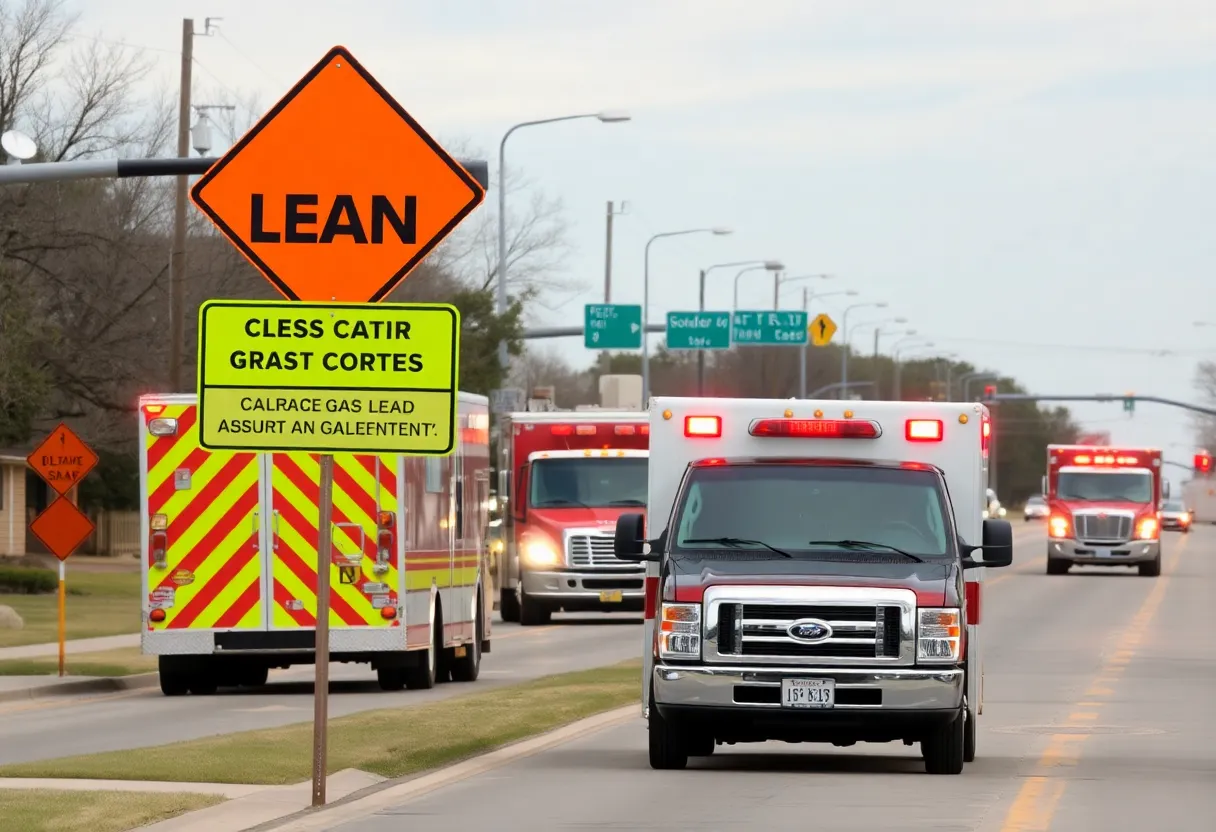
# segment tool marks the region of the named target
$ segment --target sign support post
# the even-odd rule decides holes
[[[58,677],[65,677],[66,649],[66,560],[60,560],[58,571]]]
[[[315,637],[316,660],[315,665],[314,704],[313,776],[312,805],[316,807],[326,805],[329,665],[330,572],[332,541],[332,495],[334,459],[330,453],[320,456],[319,511],[317,565],[317,609]]]
[[[289,302],[208,301],[199,309],[199,443],[205,449],[319,454],[312,806],[326,804],[331,569],[356,570],[364,551],[351,567],[335,564],[333,533],[334,452],[450,456],[457,444],[459,310],[449,304],[380,304],[485,197],[483,186],[440,146],[344,47],[334,46],[240,141],[214,163],[191,189],[191,200]],[[333,430],[331,421],[310,419],[271,420],[276,426],[259,437],[231,427],[244,422],[251,390],[294,405],[304,415],[318,414],[321,400],[348,407],[328,413],[365,413],[372,432]],[[308,158],[297,137],[334,124],[345,125],[345,150],[312,167],[287,161]],[[413,352],[354,352],[350,338],[404,341]],[[289,336],[313,338],[309,349],[266,352],[259,338]],[[381,611],[386,621],[404,614],[404,601]],[[301,305],[316,319],[299,319]]]

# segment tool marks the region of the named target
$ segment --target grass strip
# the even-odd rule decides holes
[[[157,656],[144,656],[138,647],[104,651],[68,654],[66,663],[67,675],[74,677],[116,677],[153,672],[157,670]],[[58,657],[0,660],[0,676],[28,676],[49,675],[58,674]]]
[[[354,768],[392,778],[441,767],[639,700],[640,663],[634,660],[619,665],[552,676],[411,707],[369,711],[329,721],[328,772]],[[276,728],[237,733],[140,749],[101,753],[0,767],[0,777],[84,778],[278,785],[299,783],[311,777],[312,726],[311,722]]]
[[[0,827],[9,832],[124,832],[220,803],[225,798],[214,795],[130,792],[51,790],[0,789]]]
[[[72,572],[70,565],[66,581],[69,594],[66,601],[67,639],[74,639],[135,633],[139,631],[141,610],[140,597],[141,577],[138,572]],[[0,629],[0,647],[56,642],[58,635],[58,606],[57,593],[36,595],[5,593],[0,595],[0,605],[11,606],[25,622],[22,629]]]

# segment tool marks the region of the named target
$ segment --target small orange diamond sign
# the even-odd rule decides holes
[[[482,186],[415,121],[343,46],[332,48],[315,67],[193,186],[191,199],[287,299],[307,301],[375,302],[383,299],[485,198]]]
[[[98,457],[79,437],[64,424],[60,424],[27,458],[28,465],[37,473],[60,495],[65,494],[79,483],[98,462]]]
[[[30,524],[30,530],[59,560],[66,560],[78,546],[88,539],[94,530],[94,526],[87,516],[68,499],[64,497],[58,497],[51,505]]]

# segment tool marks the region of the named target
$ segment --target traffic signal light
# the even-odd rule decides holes
[[[996,395],[997,391],[996,385],[985,385],[984,392],[984,400],[990,400]]]
[[[1207,451],[1202,451],[1194,455],[1194,468],[1196,472],[1209,475],[1212,471],[1213,460],[1211,455]]]

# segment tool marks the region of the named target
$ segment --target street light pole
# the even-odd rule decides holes
[[[644,268],[643,291],[642,328],[642,405],[644,410],[648,408],[650,385],[648,338],[649,308],[649,255],[651,245],[658,239],[702,233],[708,233],[719,236],[732,234],[732,230],[724,227],[709,227],[657,233],[648,240],[644,249]]]
[[[851,311],[858,308],[885,308],[889,305],[883,300],[882,302],[869,302],[850,305],[843,311],[841,328],[842,332],[841,369],[841,396],[843,397],[847,391],[849,350],[848,335],[848,317]]]
[[[810,324],[809,316],[810,306],[810,301],[817,298],[821,299],[840,295],[855,296],[859,294],[857,290],[846,290],[816,294],[804,288],[803,293],[803,308],[808,318],[808,329]],[[809,330],[807,340],[802,343],[800,350],[800,398],[806,399],[807,377],[807,369],[810,335]],[[821,277],[827,278],[831,275],[809,275],[791,278],[787,278],[784,282]]]
[[[499,153],[498,186],[498,251],[496,304],[497,314],[501,316],[506,314],[509,306],[507,288],[507,262],[506,227],[505,149],[507,141],[516,130],[526,127],[576,120],[594,118],[604,123],[628,122],[632,118],[628,113],[617,111],[602,111],[597,113],[586,113],[534,120],[515,124],[505,132],[500,142]],[[505,373],[509,365],[508,343],[504,340],[498,344],[498,357],[500,365]]]
[[[778,261],[753,260],[711,265],[701,270],[699,286],[699,312],[705,312],[705,298],[706,278],[709,273],[716,269],[743,266],[749,267],[746,271],[756,268],[763,268],[776,269],[782,267]],[[698,396],[704,396],[705,368],[705,349],[697,350],[697,384]]]
[[[909,336],[896,342],[893,346],[892,355],[894,366],[894,382],[893,399],[897,401],[901,400],[902,392],[902,352],[898,347],[899,343],[910,340],[921,340],[924,336]],[[921,344],[906,345],[905,349],[911,348],[915,349],[924,348],[932,348],[935,344],[929,340]]]

